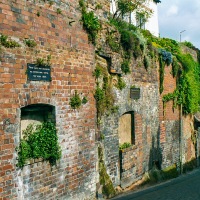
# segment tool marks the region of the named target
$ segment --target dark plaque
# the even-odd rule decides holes
[[[130,98],[133,99],[139,99],[140,97],[140,88],[130,88]]]
[[[51,81],[51,71],[50,66],[40,66],[39,64],[39,66],[35,64],[29,64],[28,62],[27,67],[27,72],[28,80],[33,81]]]

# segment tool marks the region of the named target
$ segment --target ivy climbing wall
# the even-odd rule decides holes
[[[2,0],[0,4],[0,16],[1,50],[0,57],[1,61],[0,76],[0,187],[0,199],[75,199],[79,198],[86,199],[92,199],[95,197],[96,183],[96,167],[97,155],[95,147],[95,102],[93,96],[95,81],[92,75],[94,60],[94,49],[92,45],[88,43],[88,36],[83,30],[80,22],[81,14],[79,11],[78,1],[50,1],[28,0],[7,1]],[[22,108],[31,105],[37,106],[42,104],[53,106],[55,110],[54,115],[56,123],[58,142],[62,152],[60,161],[59,159],[56,165],[52,166],[46,161],[36,160],[28,161],[22,169],[16,166],[18,162],[18,155],[15,148],[19,146],[21,135],[21,119]],[[46,66],[46,62],[50,66],[51,74],[50,80],[45,81],[35,80],[37,81],[28,80],[27,67],[27,63],[36,64]],[[79,105],[79,109],[73,109],[70,105],[71,99],[74,95],[76,90],[81,100],[85,97],[88,101],[84,104]],[[39,115],[35,119],[40,119],[44,109],[40,107],[34,111],[34,115]]]

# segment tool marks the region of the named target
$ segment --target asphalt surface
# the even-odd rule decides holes
[[[177,178],[166,182],[140,191],[134,192],[125,193],[119,196],[112,199],[113,200],[200,200],[200,169],[197,169],[185,175],[180,176]]]

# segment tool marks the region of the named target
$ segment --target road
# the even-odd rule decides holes
[[[150,188],[135,192],[131,192],[124,194],[121,195],[117,197],[113,198],[113,200],[200,200],[200,169],[197,169],[187,174],[158,185],[151,187]]]

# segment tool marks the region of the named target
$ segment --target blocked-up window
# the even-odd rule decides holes
[[[29,124],[40,124],[43,122],[47,122],[47,121],[51,122],[55,122],[55,110],[54,106],[49,105],[45,104],[33,104],[25,107],[21,108],[21,138],[23,138],[22,132],[26,129]]]
[[[120,117],[119,122],[119,130],[118,128],[119,136],[119,144],[129,143],[131,144],[135,144],[135,135],[134,118],[134,112],[128,112],[124,114]]]

